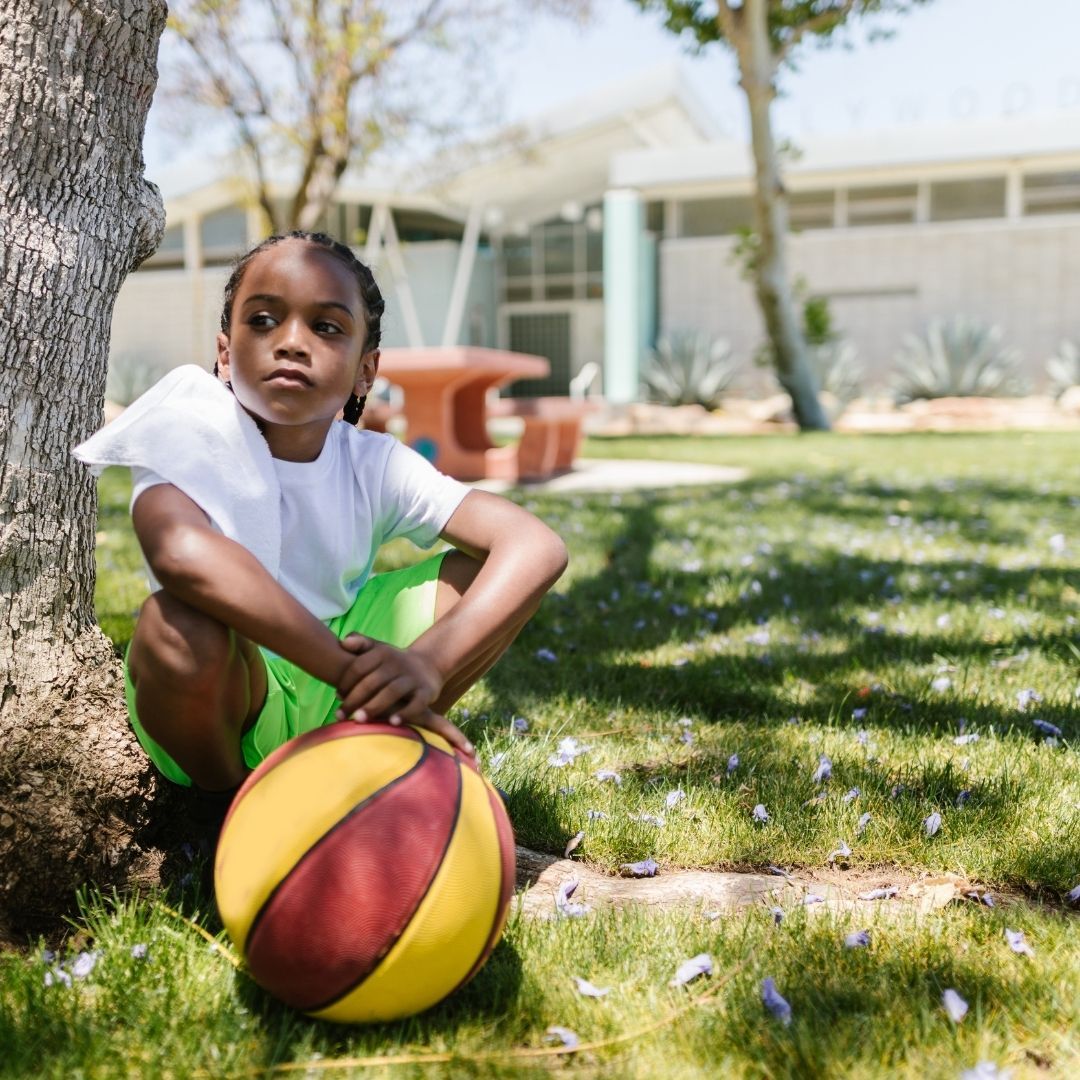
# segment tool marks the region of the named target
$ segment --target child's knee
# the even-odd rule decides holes
[[[234,644],[230,630],[220,622],[162,591],[154,594],[144,603],[138,622],[130,663],[133,680],[136,684],[148,675],[186,694],[211,692],[221,687],[226,680]]]

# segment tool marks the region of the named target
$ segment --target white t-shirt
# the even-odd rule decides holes
[[[406,537],[423,549],[431,547],[470,488],[438,471],[427,460],[388,434],[359,430],[341,422],[333,423],[318,459],[304,463],[272,459],[281,491],[282,544],[278,582],[319,619],[324,621],[348,611],[369,575],[379,546],[395,538]],[[132,504],[148,487],[168,482],[150,470],[134,466]],[[152,591],[161,588],[147,567]],[[212,526],[221,531],[220,525],[211,519]]]

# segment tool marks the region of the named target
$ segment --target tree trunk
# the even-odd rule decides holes
[[[156,80],[156,49],[167,17],[164,0],[0,0],[0,279],[3,283],[0,357],[0,665],[0,931],[21,931],[71,906],[74,890],[89,879],[105,886],[151,870],[157,857],[135,842],[155,781],[127,726],[117,658],[94,617],[96,486],[87,469],[72,458],[70,449],[101,425],[110,327],[115,299],[126,274],[157,248],[165,223],[160,195],[143,177],[142,135]]]
[[[742,86],[747,96],[756,181],[753,199],[755,224],[758,242],[754,265],[755,290],[770,342],[778,380],[791,397],[795,416],[801,430],[828,430],[830,425],[818,398],[818,385],[807,360],[805,341],[800,327],[787,269],[786,242],[788,231],[788,211],[771,122],[771,104],[775,94],[776,63],[768,36],[766,3],[762,0],[747,0],[743,7],[743,39],[736,44]]]

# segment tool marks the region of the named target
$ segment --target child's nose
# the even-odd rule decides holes
[[[275,346],[275,353],[279,355],[308,356],[310,349],[306,327],[302,320],[288,320],[281,324],[281,331]]]

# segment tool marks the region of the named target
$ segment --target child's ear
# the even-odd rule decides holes
[[[223,332],[219,332],[216,339],[217,357],[217,369],[219,377],[225,382],[230,381],[229,362],[229,337]]]
[[[374,384],[378,371],[380,354],[379,349],[368,351],[362,356],[354,390],[355,395],[360,398],[366,397]]]

